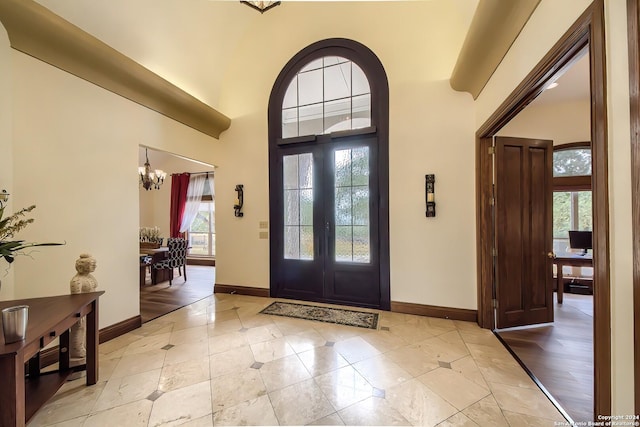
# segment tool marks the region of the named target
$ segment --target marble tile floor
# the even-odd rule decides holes
[[[266,425],[401,425],[434,426],[549,426],[565,420],[491,332],[471,323],[380,311],[379,329],[373,330],[259,314],[273,299],[238,295],[217,294],[144,324],[141,328],[100,345],[100,378],[98,384],[86,388],[83,378],[68,382],[31,419],[28,426],[161,426]]]

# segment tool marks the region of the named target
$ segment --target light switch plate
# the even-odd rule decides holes
[[[259,228],[262,229],[268,229],[268,221],[259,221]]]
[[[259,239],[268,239],[268,232],[266,231],[260,231],[259,234]]]

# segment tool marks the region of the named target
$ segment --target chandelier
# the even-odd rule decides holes
[[[144,166],[138,168],[138,172],[140,177],[140,182],[145,190],[149,190],[153,188],[160,189],[161,184],[162,185],[167,174],[161,170],[157,169],[152,172],[150,166],[148,158],[148,150],[149,149],[145,148],[146,161]]]
[[[281,1],[245,1],[241,0],[240,2],[249,6],[250,7],[259,11],[262,13],[276,6],[280,5]]]

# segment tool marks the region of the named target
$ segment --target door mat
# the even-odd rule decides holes
[[[362,312],[344,309],[323,307],[284,302],[274,302],[259,313],[326,322],[371,329],[377,329],[378,319],[378,313]]]

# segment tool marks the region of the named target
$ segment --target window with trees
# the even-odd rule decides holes
[[[562,145],[554,147],[553,164],[554,185],[553,202],[553,226],[554,252],[559,253],[571,251],[568,235],[568,230],[592,230],[591,154],[590,142],[582,142]],[[565,267],[564,274],[575,275],[592,276],[592,268],[583,268]]]
[[[208,185],[205,188],[198,211],[187,233],[189,242],[189,255],[205,257],[215,257],[215,202]]]

